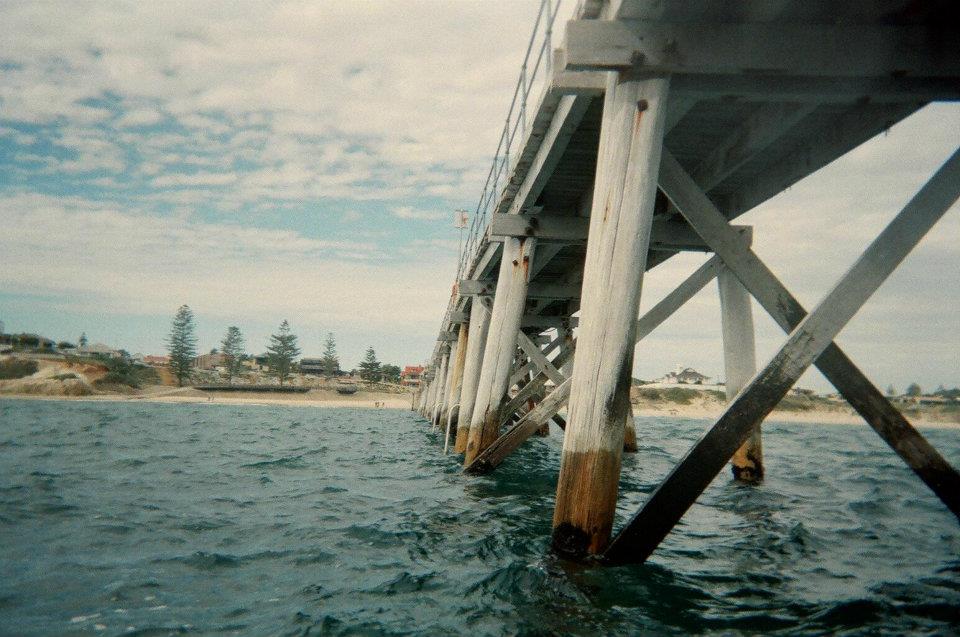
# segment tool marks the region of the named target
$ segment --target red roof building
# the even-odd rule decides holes
[[[407,386],[418,386],[424,370],[424,366],[405,366],[400,375],[401,384]]]

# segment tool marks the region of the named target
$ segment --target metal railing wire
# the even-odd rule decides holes
[[[552,72],[552,46],[553,26],[562,0],[540,0],[540,5],[518,78],[493,160],[461,251],[457,271],[456,283],[466,275],[480,245],[491,215],[509,181],[509,177],[514,166],[510,160],[518,158],[518,151],[528,132],[528,108],[531,96],[539,97]],[[441,325],[447,326],[456,300],[456,294],[452,294]],[[428,371],[433,369],[443,344],[438,341],[427,365]]]
[[[552,36],[553,24],[562,0],[541,0],[538,12],[495,154],[470,226],[457,269],[457,281],[463,278],[475,257],[492,211],[499,201],[508,184],[513,165],[510,158],[516,159],[521,145],[526,137],[528,126],[528,108],[531,95],[539,98],[541,88],[549,79],[552,68]]]

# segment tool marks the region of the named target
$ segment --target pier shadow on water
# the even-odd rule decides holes
[[[757,488],[733,483],[727,471],[717,478],[646,565],[614,568],[563,562],[548,552],[561,436],[531,440],[491,476],[462,476],[456,455],[442,454],[442,439],[412,412],[267,406],[196,405],[2,400],[0,415],[0,634],[248,634],[252,635],[363,634],[483,635],[756,633],[801,634],[951,633],[960,627],[960,526],[866,426],[808,425],[776,422],[765,425],[766,481]],[[639,454],[625,456],[617,524],[622,524],[704,429],[706,420],[638,418]],[[925,432],[949,461],[960,464],[959,431],[946,429]]]

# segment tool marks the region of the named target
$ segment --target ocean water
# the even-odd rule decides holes
[[[612,568],[564,563],[547,550],[561,436],[533,440],[490,477],[465,477],[425,423],[411,412],[291,407],[0,400],[0,635],[164,635],[168,634],[329,635],[767,634],[956,634],[960,629],[960,525],[866,426],[819,426],[773,422],[764,426],[768,479],[759,487],[741,486],[721,474],[646,565]],[[621,524],[709,422],[704,420],[637,418],[641,453],[625,457],[621,487]],[[960,464],[960,430],[926,430],[928,437],[954,465]]]

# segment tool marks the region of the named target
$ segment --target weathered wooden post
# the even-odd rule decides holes
[[[446,429],[447,418],[452,405],[451,400],[451,388],[453,377],[456,358],[458,354],[457,349],[459,338],[459,325],[457,328],[458,335],[456,340],[451,342],[448,358],[447,367],[443,387],[443,395],[437,417],[437,427],[444,430]]]
[[[726,385],[726,395],[728,402],[732,401],[739,391],[752,379],[756,372],[755,335],[749,293],[731,271],[725,268],[718,274],[718,287],[721,306],[721,319]],[[734,478],[746,482],[757,482],[763,478],[764,470],[762,457],[761,426],[759,422],[747,440],[735,453],[731,461]]]
[[[499,413],[502,400],[506,392],[517,341],[517,337],[526,301],[530,268],[537,239],[530,237],[505,237],[496,289],[475,403],[471,417],[465,460],[466,465],[499,436]]]
[[[627,453],[636,453],[638,448],[632,401],[629,406],[628,412],[625,424],[625,434],[624,438],[623,451]]]
[[[430,418],[434,428],[439,427],[439,416],[442,408],[445,395],[444,389],[449,358],[449,349],[441,354],[441,358],[434,382],[436,386],[434,400],[434,404],[430,414]]]
[[[445,425],[445,432],[444,453],[447,453],[450,441],[451,431],[455,431],[458,427],[459,407],[460,396],[462,392],[462,381],[469,335],[469,327],[467,323],[460,323],[458,333],[458,339],[455,345],[455,353],[450,368],[448,388],[446,402],[446,413],[441,422]]]
[[[429,378],[430,371],[429,367],[425,367],[421,377],[422,394],[418,408],[418,412],[422,417],[426,417],[427,406],[430,404],[431,382]]]
[[[457,454],[465,452],[470,429],[470,422],[474,406],[490,319],[490,312],[484,299],[477,295],[471,301],[469,325],[469,337],[466,351],[460,399],[459,418],[454,449]]]
[[[534,435],[541,437],[548,437],[550,432],[549,420],[547,420],[538,428]],[[532,411],[535,408],[538,401],[533,398],[527,400],[528,411]],[[529,374],[529,380],[526,382],[532,382],[537,375],[533,370]]]
[[[626,74],[608,73],[601,127],[597,169],[581,297],[581,317],[553,524],[553,546],[558,552],[575,557],[602,552],[609,543],[614,518],[626,419],[629,415],[635,328],[652,224],[665,118],[668,78],[630,79]]]

